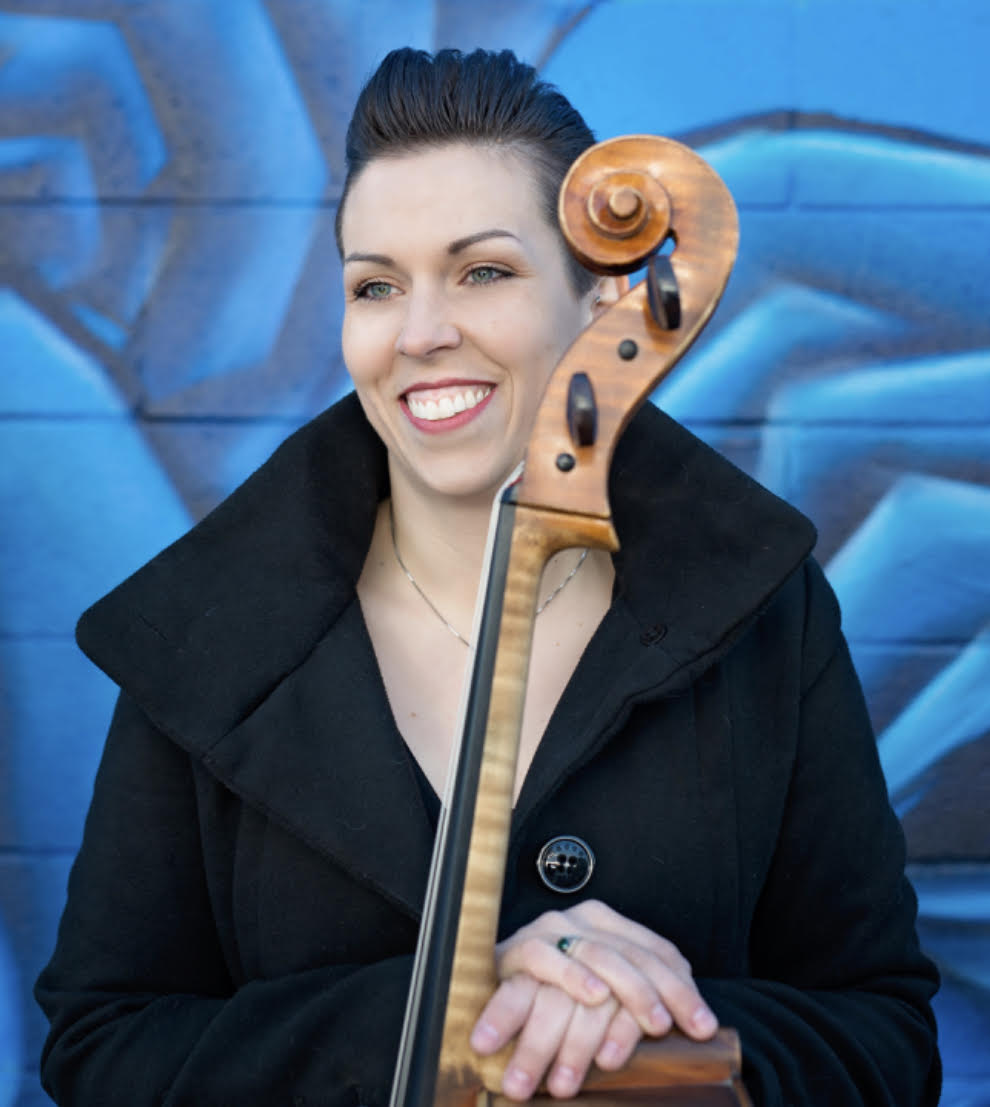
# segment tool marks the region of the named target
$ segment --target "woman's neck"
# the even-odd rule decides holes
[[[489,496],[467,497],[443,496],[409,483],[393,472],[390,525],[394,525],[394,553],[397,561],[449,621],[463,633],[470,629],[483,564],[492,506]]]
[[[390,589],[398,589],[397,595],[418,592],[421,618],[440,620],[464,642],[470,639],[493,505],[488,493],[473,498],[442,495],[405,480],[405,473],[396,473],[392,466],[392,494],[390,502],[381,506],[369,558],[386,576],[378,580],[391,582]],[[613,574],[608,553],[594,552],[583,570],[587,551],[563,550],[549,560],[540,583],[541,610],[573,580],[568,593],[610,594]],[[366,586],[372,579],[366,575]]]

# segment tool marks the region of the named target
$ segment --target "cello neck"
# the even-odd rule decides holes
[[[496,987],[494,956],[512,812],[512,800],[538,590],[544,567],[556,551],[578,545],[614,549],[614,535],[608,522],[578,518],[573,529],[558,514],[515,505],[511,500],[500,503],[489,560],[475,655],[463,714],[461,739],[436,843],[390,1107],[453,1107],[482,1086],[499,1088],[507,1055],[479,1058],[469,1047],[470,1032]]]

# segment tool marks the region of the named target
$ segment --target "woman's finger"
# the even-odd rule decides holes
[[[559,1048],[546,1077],[547,1088],[554,1097],[569,1098],[577,1094],[592,1062],[605,1040],[618,1009],[618,1001],[614,1000],[593,1007],[577,1004],[575,1008]]]
[[[555,985],[579,1003],[594,1005],[605,1001],[611,993],[608,983],[601,979],[587,964],[563,951],[558,943],[564,935],[530,933],[526,937],[516,936],[496,947],[496,970],[500,979],[505,980],[519,973],[524,973],[543,983]]]
[[[486,1055],[496,1052],[512,1039],[525,1024],[533,1007],[540,985],[537,980],[524,974],[519,974],[501,983],[483,1010],[472,1031],[470,1042],[473,1049],[480,1054]]]
[[[646,1033],[656,1035],[666,1033],[672,1025],[672,1018],[653,979],[660,976],[657,966],[646,965],[653,957],[627,943],[617,943],[606,934],[601,940],[597,935],[583,937],[570,947],[569,956],[587,966],[608,985],[611,992],[634,1017]]]
[[[637,1020],[624,1008],[620,1008],[612,1019],[604,1039],[595,1056],[595,1062],[601,1069],[611,1071],[619,1069],[628,1061],[643,1035]]]
[[[697,1040],[707,1040],[718,1030],[717,1018],[702,997],[689,970],[685,971],[686,961],[679,954],[672,964],[663,958],[636,947],[624,951],[626,956],[648,977],[659,996],[660,1003],[667,1013],[667,1018],[686,1034]],[[665,1021],[659,1011],[653,1010],[651,1017],[661,1023]],[[665,1030],[647,1032],[663,1033],[671,1027],[668,1020]]]
[[[675,944],[641,924],[622,915],[601,901],[587,899],[567,912],[582,932],[592,933],[597,931],[609,934],[653,953],[674,969],[689,977],[692,973],[692,967]]]
[[[612,993],[636,1019],[644,1032],[656,1036],[667,1033],[674,1024],[695,1039],[709,1038],[717,1028],[717,1021],[697,990],[688,963],[672,944],[663,940],[652,942],[649,949],[610,932],[595,931],[569,946],[569,955],[587,966],[608,985]]]
[[[574,1012],[578,1005],[564,992],[552,985],[540,985],[529,1016],[521,1032],[503,1077],[503,1092],[513,1100],[526,1100],[533,1094],[558,1052]]]

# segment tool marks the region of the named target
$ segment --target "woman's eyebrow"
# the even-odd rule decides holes
[[[493,228],[474,233],[455,240],[448,245],[447,251],[449,255],[454,255],[481,241],[498,237],[507,237],[519,241],[517,236],[510,231],[498,228]],[[394,259],[387,255],[374,253],[352,252],[344,257],[344,265],[353,262],[366,262],[387,267],[395,265]]]
[[[386,255],[371,253],[352,252],[344,258],[344,264],[357,261],[363,262],[367,262],[387,267],[394,265],[393,259]]]
[[[454,255],[462,251],[475,243],[496,237],[508,237],[519,241],[517,236],[509,231],[497,228],[488,229],[455,240],[448,245],[448,254]]]

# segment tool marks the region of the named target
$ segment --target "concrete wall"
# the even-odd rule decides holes
[[[938,1005],[947,1070],[946,1105],[990,1105],[990,550],[990,64],[990,7],[982,0],[509,0],[481,5],[405,0],[9,0],[0,3],[0,947],[0,1107],[43,1103],[34,1075],[44,1024],[29,997],[30,984],[50,950],[114,691],[75,651],[71,630],[80,611],[230,491],[290,429],[347,390],[338,348],[339,274],[332,233],[346,117],[363,76],[394,45],[510,46],[542,68],[582,109],[599,135],[651,130],[687,139],[715,164],[737,197],[743,221],[740,260],[714,324],[656,400],[814,519],[874,716],[890,788],[905,823],[921,905],[923,940],[946,974]]]

